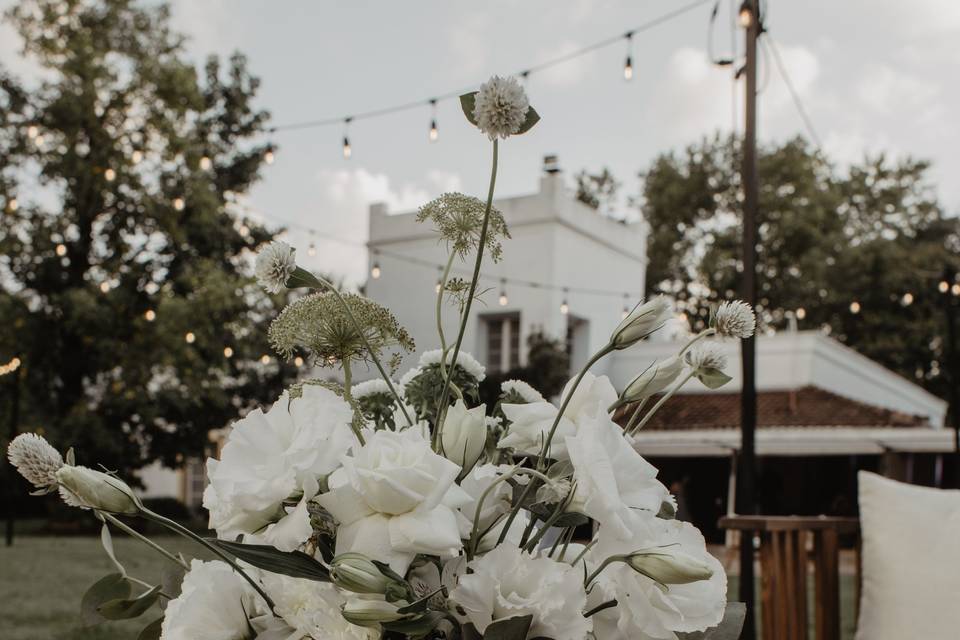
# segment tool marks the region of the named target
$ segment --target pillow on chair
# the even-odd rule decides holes
[[[960,490],[940,490],[897,482],[862,470],[858,474],[862,548],[862,587],[856,640],[960,639]]]

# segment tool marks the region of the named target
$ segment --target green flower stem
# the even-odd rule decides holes
[[[477,255],[468,295],[465,304],[450,366],[450,374],[444,377],[444,384],[441,396],[436,427],[438,442],[443,426],[443,422],[441,418],[445,419],[452,373],[456,365],[469,317],[479,278],[485,244],[487,237],[497,174],[498,164],[499,141],[494,138],[493,143],[491,173],[483,221],[477,249]]]
[[[389,390],[402,412],[410,427],[414,424],[403,401],[396,390],[391,379],[387,374],[376,352],[370,344],[365,332],[339,291],[334,285],[325,279],[303,270],[298,269],[295,273],[296,278],[292,277],[287,284],[288,288],[292,283],[298,286],[307,286],[315,288],[318,284],[332,292],[347,314],[381,376],[387,384]]]
[[[695,343],[703,338],[716,334],[716,329],[709,328],[702,331],[688,341],[680,351],[677,357],[682,357],[687,350],[695,344]]]
[[[349,358],[342,359],[342,366],[344,374],[344,378],[343,397],[350,407],[352,412],[356,412],[357,408],[354,402],[351,391],[352,381],[352,370]],[[361,446],[365,445],[365,441],[359,427],[352,417],[350,425]]]
[[[626,556],[620,555],[615,555],[607,558],[588,576],[585,578],[584,585],[586,589],[606,567],[614,562],[626,560]]]
[[[101,516],[119,529],[131,536],[138,539],[165,557],[188,571],[190,569],[189,565],[155,542],[130,527],[109,513],[98,511]]]
[[[436,322],[441,348],[442,355],[445,356],[447,352],[447,348],[445,336],[442,323],[442,302],[445,288],[451,267],[456,254],[451,251],[440,281],[440,287],[437,293],[436,308]],[[446,377],[445,362],[445,358],[441,358],[440,367],[443,376]]]
[[[608,344],[594,354],[580,371],[563,399],[561,405],[545,440],[538,461],[537,468],[541,470],[545,468],[545,464],[555,432],[566,409],[578,386],[589,369],[598,361],[613,350],[612,346]]]
[[[517,474],[528,474],[541,478],[545,481],[550,481],[547,476],[535,470],[514,466],[511,470],[496,479],[484,490],[479,499],[475,511],[472,530],[467,547],[467,557],[468,561],[473,558],[476,552],[476,548],[482,535],[479,532],[479,520],[484,502],[495,487],[502,482],[504,482]],[[508,520],[508,525],[512,523],[512,518]]]
[[[684,378],[667,392],[660,399],[651,409],[637,425],[633,428],[633,432],[639,431],[668,399],[674,395],[682,386],[694,376],[696,372],[695,370],[691,370]]]
[[[645,397],[637,405],[632,414],[627,424],[624,429],[624,434],[629,434],[631,429],[639,418],[642,410],[648,401],[649,397]]]
[[[574,483],[569,493],[557,506],[548,518],[533,537],[524,546],[521,542],[521,547],[529,552],[533,552],[540,541],[565,512],[574,497],[576,488]]]
[[[224,561],[236,571],[252,586],[268,605],[271,611],[275,610],[275,604],[259,584],[240,567],[234,559],[198,535],[174,521],[144,508],[141,513],[146,518],[162,525],[184,537],[190,539],[206,548]]]
[[[600,604],[595,607],[584,613],[584,618],[589,617],[606,609],[614,607],[618,605],[618,601],[615,599],[611,599]]]

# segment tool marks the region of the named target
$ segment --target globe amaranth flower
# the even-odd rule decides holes
[[[514,77],[493,76],[481,86],[475,97],[473,116],[478,128],[492,140],[499,138],[504,139],[519,132],[526,119],[530,104],[523,87]]]
[[[546,399],[539,392],[526,382],[519,380],[505,380],[501,385],[501,401],[505,403],[520,404],[527,403],[542,402]]]
[[[401,380],[404,390],[404,397],[414,408],[419,418],[435,422],[445,380],[439,366],[441,350],[426,351],[421,357],[420,365],[406,373]],[[451,371],[448,366],[451,382],[457,386],[466,397],[478,400],[479,384],[485,377],[485,368],[467,352],[461,351],[458,356],[456,365]],[[448,365],[452,360],[452,351],[448,353],[446,361]],[[450,394],[450,403],[456,399],[454,394]]]
[[[459,193],[445,193],[421,207],[417,215],[417,222],[430,221],[440,236],[448,245],[451,251],[463,259],[478,248],[485,214],[486,204],[479,199]],[[498,262],[502,254],[501,240],[510,238],[504,218],[498,210],[491,208],[489,216],[488,226],[484,249],[494,262]]]
[[[367,422],[375,429],[382,429],[387,428],[393,430],[398,426],[394,416],[399,408],[385,380],[381,378],[375,378],[357,384],[352,387],[350,394],[356,408]],[[401,419],[400,424],[405,424],[405,419]],[[397,383],[393,383],[396,389],[398,387]],[[410,414],[414,413],[411,408]]]
[[[289,278],[297,268],[294,249],[286,243],[279,241],[273,241],[258,253],[255,263],[255,275],[259,284],[270,293],[276,294],[284,289]]]
[[[45,490],[54,489],[57,485],[56,472],[65,464],[59,452],[55,449],[40,435],[33,433],[23,433],[13,438],[8,447],[8,459],[21,475],[38,489]]]
[[[726,368],[728,361],[726,353],[722,346],[716,342],[702,342],[695,345],[684,355],[684,359],[688,366],[695,370],[712,369],[721,371]]]
[[[582,615],[588,599],[583,584],[583,575],[579,569],[546,557],[538,557],[522,551],[514,545],[504,544],[473,560],[468,565],[473,573],[461,575],[458,585],[450,593],[453,610],[466,622],[472,623],[481,635],[492,622],[516,616],[533,615],[527,638],[546,637],[556,640],[583,640],[592,628],[591,620]]]
[[[726,301],[720,304],[716,311],[713,319],[718,335],[737,338],[749,338],[754,334],[756,323],[755,315],[750,305],[740,300]]]
[[[413,351],[415,346],[413,339],[386,308],[361,295],[346,293],[341,296],[352,313],[352,319],[334,292],[323,292],[307,296],[289,304],[272,323],[269,332],[270,343],[283,356],[289,358],[300,348],[308,350],[319,364],[326,365],[354,360],[368,362],[373,361],[364,340],[378,356],[386,349],[395,347],[408,352]],[[395,353],[389,364],[393,370],[399,363],[400,355]],[[359,325],[359,332],[353,318]]]

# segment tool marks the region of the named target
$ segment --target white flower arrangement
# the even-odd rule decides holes
[[[448,338],[438,320],[439,350],[427,351],[396,385],[391,376],[400,356],[390,350],[413,350],[413,342],[389,311],[362,296],[346,293],[296,265],[293,247],[271,243],[256,260],[256,277],[269,292],[302,286],[320,291],[290,304],[271,328],[271,340],[283,357],[307,349],[316,362],[343,369],[344,385],[307,381],[285,391],[271,408],[254,410],[233,424],[219,458],[207,460],[208,485],[203,502],[218,538],[209,540],[146,508],[129,486],[112,474],[75,465],[72,452],[63,457],[39,435],[23,434],[10,443],[8,459],[41,494],[59,491],[69,504],[90,510],[104,523],[103,544],[120,572],[110,575],[111,589],[95,584],[83,599],[105,617],[132,617],[150,609],[161,598],[169,599],[163,615],[140,635],[164,640],[238,638],[301,640],[399,638],[603,640],[671,637],[737,623],[726,617],[726,576],[694,526],[672,520],[677,505],[651,465],[633,449],[631,437],[692,376],[711,387],[725,383],[726,359],[707,338],[751,336],[755,325],[752,309],[740,302],[722,304],[709,328],[693,338],[677,355],[650,366],[619,395],[607,378],[588,371],[605,355],[628,348],[659,328],[670,312],[662,297],[638,305],[565,387],[556,406],[523,380],[504,381],[492,412],[478,399],[485,368],[461,348],[485,253],[497,260],[508,229],[492,208],[492,183],[486,203],[451,193],[425,211],[451,253],[437,296],[437,315],[445,299],[460,310],[459,332]],[[493,141],[495,180],[498,142],[531,129],[539,119],[516,80],[495,78],[461,100],[465,116]],[[139,538],[187,573],[178,590],[132,578],[111,553],[110,528]],[[202,545],[219,559],[188,563],[124,523],[123,518],[146,518]],[[351,385],[351,362],[373,363],[381,378]],[[472,280],[447,279],[455,259],[465,260],[475,251]],[[591,539],[575,539],[579,525],[595,524]],[[645,403],[657,392],[663,396],[648,410]],[[627,417],[623,428],[613,419]]]

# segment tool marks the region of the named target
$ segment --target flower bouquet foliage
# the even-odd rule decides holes
[[[344,384],[309,379],[285,391],[269,409],[253,411],[233,425],[219,459],[207,460],[208,484],[203,500],[215,538],[202,537],[145,507],[130,487],[115,475],[76,464],[72,450],[64,458],[40,436],[22,433],[9,446],[9,459],[40,493],[58,492],[68,504],[90,511],[103,522],[102,542],[116,569],[89,589],[81,602],[85,622],[138,617],[162,603],[164,615],[143,628],[141,640],[290,640],[340,638],[554,639],[737,638],[744,610],[726,602],[726,576],[696,527],[673,518],[677,505],[652,466],[635,451],[631,438],[678,387],[694,376],[712,388],[728,381],[714,337],[747,338],[755,329],[752,309],[740,302],[723,303],[713,314],[709,328],[692,339],[676,356],[650,365],[618,394],[607,378],[588,370],[609,353],[629,348],[663,326],[671,306],[660,297],[638,305],[623,319],[606,344],[566,386],[556,407],[523,381],[506,381],[492,414],[477,399],[485,369],[461,348],[484,256],[499,261],[508,232],[502,216],[492,206],[500,141],[531,129],[539,119],[516,80],[496,77],[461,100],[466,118],[492,140],[493,167],[486,201],[450,193],[422,207],[419,220],[434,227],[450,252],[436,300],[439,349],[422,354],[419,365],[394,381],[402,353],[415,350],[413,341],[388,310],[360,295],[345,293],[297,265],[293,248],[275,242],[256,258],[256,276],[269,291],[302,287],[315,290],[291,303],[274,322],[268,336],[280,355],[307,354],[316,366],[340,368]],[[111,530],[137,537],[170,561],[171,571],[158,585],[132,577],[112,551]],[[173,554],[126,523],[131,518],[146,518],[194,541],[219,559],[203,561]],[[451,301],[460,312],[457,334],[446,336],[439,312]],[[454,262],[473,260],[473,277],[468,281],[449,277]],[[381,377],[353,385],[355,366],[370,365]],[[577,538],[577,533],[593,522],[590,539]],[[612,420],[616,411],[626,427]]]

